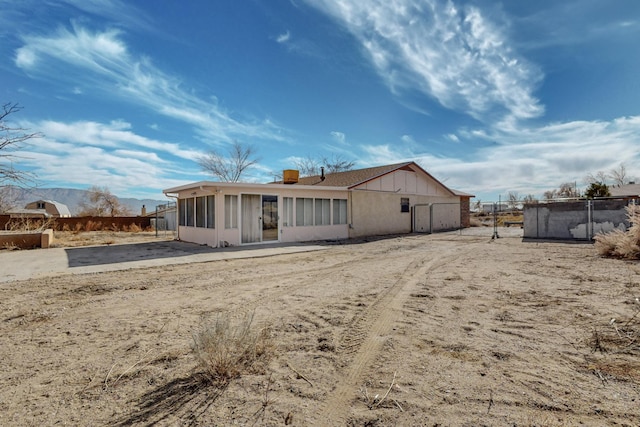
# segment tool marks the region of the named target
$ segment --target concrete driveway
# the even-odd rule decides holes
[[[302,244],[272,244],[219,248],[215,248],[177,241],[162,241],[157,242],[85,247],[40,249],[15,251],[0,251],[0,283],[33,278],[69,274],[80,274],[170,265],[267,256],[322,250],[325,246]]]

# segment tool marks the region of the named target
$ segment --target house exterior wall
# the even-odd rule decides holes
[[[294,186],[273,185],[263,184],[263,185],[205,186],[184,190],[178,193],[178,199],[187,199],[213,195],[215,199],[215,228],[207,228],[178,225],[178,236],[182,240],[214,247],[223,246],[236,246],[242,244],[242,195],[266,195],[277,196],[278,204],[278,214],[277,225],[278,235],[277,242],[299,242],[317,240],[348,239],[348,223],[334,225],[333,210],[334,199],[348,200],[348,190],[337,190],[333,188],[319,188],[311,190]],[[327,199],[331,200],[331,217],[329,225],[314,225],[300,226],[296,225],[296,198]],[[237,227],[231,228],[225,228],[225,195],[237,196],[238,203],[237,216],[234,221]],[[292,210],[293,223],[285,226],[284,201],[285,196],[293,199]]]
[[[401,208],[402,199],[409,199],[409,204],[414,210],[414,215],[427,213],[427,219],[422,216],[417,221],[425,232],[431,232],[455,229],[460,227],[460,202],[457,196],[432,196],[375,191],[353,190],[349,206],[351,210],[351,227],[349,231],[349,237],[354,238],[375,235],[412,233],[414,224],[411,211],[402,213]],[[426,205],[426,211],[421,207]],[[415,210],[416,205],[418,205],[418,211]],[[424,229],[428,226],[428,231]]]

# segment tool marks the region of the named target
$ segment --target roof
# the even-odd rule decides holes
[[[272,182],[267,184],[243,183],[233,183],[201,181],[163,190],[165,194],[178,192],[195,188],[212,187],[219,188],[258,185],[278,186],[284,188],[289,188],[294,187],[301,190],[306,187],[310,189],[315,188],[319,190],[328,190],[332,189],[349,190],[363,184],[399,170],[404,170],[414,172],[419,171],[429,177],[452,195],[459,197],[474,197],[473,195],[459,191],[450,189],[427,172],[413,161],[405,162],[368,168],[325,174],[324,181],[320,175],[299,178],[298,182],[294,184],[284,184],[283,181]]]
[[[71,216],[71,213],[68,207],[64,204],[56,201],[48,200],[36,200],[36,201],[28,203],[29,204],[35,203],[42,202],[54,205],[57,210],[59,215],[62,216]]]
[[[611,196],[621,197],[628,196],[632,196],[636,197],[640,196],[640,184],[625,184],[627,185],[611,186],[610,185],[609,189]]]
[[[324,181],[321,175],[317,175],[305,177],[301,177],[296,185],[328,186],[333,187],[347,187],[351,188],[376,178],[410,165],[414,162],[405,162],[396,164],[375,167],[334,173],[326,173]]]
[[[17,215],[21,216],[36,217],[49,217],[50,215],[43,209],[31,209],[21,208],[12,209],[7,211],[6,213],[12,216]]]
[[[398,170],[406,170],[414,172],[417,170],[421,171],[439,184],[455,196],[464,197],[474,197],[473,195],[459,191],[450,189],[427,172],[414,162],[410,161],[401,163],[361,169],[326,174],[323,180],[321,175],[312,176],[299,178],[298,183],[292,185],[330,186],[345,187],[350,189]]]

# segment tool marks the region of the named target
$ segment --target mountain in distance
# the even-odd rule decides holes
[[[67,188],[19,188],[13,187],[11,190],[11,198],[16,200],[15,206],[22,209],[28,203],[39,200],[49,200],[59,202],[65,204],[74,216],[81,210],[81,205],[83,201],[88,200],[88,191],[84,190]],[[143,204],[148,212],[155,211],[156,206],[166,204],[176,200],[170,199],[146,199],[124,198],[118,197],[119,201],[131,211],[132,215],[140,215]]]

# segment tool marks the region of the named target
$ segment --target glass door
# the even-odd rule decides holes
[[[278,241],[278,197],[270,195],[262,195],[262,241]]]

